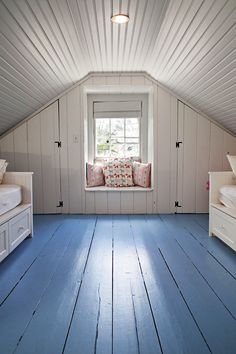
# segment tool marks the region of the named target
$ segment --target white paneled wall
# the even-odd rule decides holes
[[[14,150],[14,135],[12,131],[11,133],[10,133],[1,139],[0,144],[0,149],[2,158],[6,159],[8,162],[8,166],[7,170],[10,171],[15,171],[15,157]]]
[[[197,146],[196,169],[196,212],[208,212],[208,193],[206,181],[208,181],[209,164],[210,152],[210,133],[211,125],[210,121],[198,114],[197,119]]]
[[[39,213],[55,213],[61,211],[65,213],[138,213],[171,213],[176,211],[175,200],[179,201],[183,208],[178,208],[178,212],[208,212],[208,192],[206,188],[209,170],[215,170],[230,169],[225,157],[226,153],[236,154],[236,139],[231,135],[181,102],[173,95],[145,76],[137,74],[130,75],[125,74],[94,74],[65,94],[57,101],[3,137],[0,141],[1,156],[9,161],[9,170],[28,171],[34,171],[34,212]],[[121,90],[124,85],[133,86],[135,91],[137,87],[147,85],[152,87],[153,97],[149,107],[152,117],[154,142],[149,144],[149,155],[152,161],[152,178],[153,190],[142,192],[135,191],[99,192],[85,190],[85,132],[86,123],[85,88],[98,86],[106,84],[108,88],[115,86]],[[59,150],[53,141],[59,140],[59,132],[62,146]],[[56,207],[60,199],[64,201],[64,205],[61,209]],[[177,140],[182,141],[178,150],[175,145]],[[149,136],[150,143],[153,136]]]
[[[178,154],[177,163],[178,167],[177,180],[177,198],[180,206],[176,212],[191,213],[196,213],[208,212],[208,171],[215,171],[230,170],[226,155],[227,153],[236,154],[236,138],[234,137],[181,102],[178,102],[178,141],[182,142],[178,150]]]
[[[62,144],[61,155],[62,177],[62,198],[64,203],[63,212],[76,213],[94,213],[98,214],[102,213],[153,213],[154,191],[144,192],[104,192],[85,191],[85,173],[84,169],[85,163],[85,149],[84,135],[86,115],[84,108],[84,88],[89,86],[106,85],[112,86],[137,85],[153,85],[151,81],[147,80],[144,76],[140,75],[129,76],[127,75],[101,75],[97,76],[93,76],[84,82],[82,85],[78,86],[60,99],[60,106],[61,138]],[[78,136],[78,142],[74,142],[74,136]]]

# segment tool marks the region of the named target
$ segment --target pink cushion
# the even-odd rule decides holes
[[[100,186],[104,185],[104,180],[103,167],[99,165],[93,165],[89,163],[88,162],[86,168],[87,186],[89,187]]]
[[[145,164],[134,161],[133,164],[133,180],[135,185],[147,188],[150,187],[150,180],[151,164],[149,163]]]
[[[132,167],[132,162],[128,161],[120,160],[113,160],[105,163],[103,168],[105,179],[105,185],[108,187],[128,187],[133,186]]]

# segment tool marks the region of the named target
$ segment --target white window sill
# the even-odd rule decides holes
[[[146,188],[137,186],[129,187],[117,187],[115,188],[103,186],[100,186],[96,187],[85,187],[85,191],[90,192],[127,192],[149,192],[153,191],[153,188]]]

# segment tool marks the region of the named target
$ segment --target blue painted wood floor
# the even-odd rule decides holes
[[[191,354],[213,353],[226,354],[236,353],[236,254],[218,240],[207,236],[208,219],[206,215],[167,215],[157,216],[35,216],[35,237],[24,241],[0,266],[0,353],[77,354],[153,354],[161,353],[178,354],[182,353]]]

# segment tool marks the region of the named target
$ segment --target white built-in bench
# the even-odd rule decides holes
[[[21,204],[0,216],[0,262],[10,254],[27,236],[33,236],[33,210],[32,187],[32,177],[33,173],[29,172],[8,172],[4,174],[3,184],[12,184],[21,186],[22,190],[22,200]]]
[[[209,207],[209,236],[216,236],[219,238],[235,251],[236,251],[236,208],[229,208],[221,204],[219,200],[219,191],[222,186],[227,185],[235,185],[236,183],[234,174],[230,171],[231,172],[210,172],[210,184]]]

